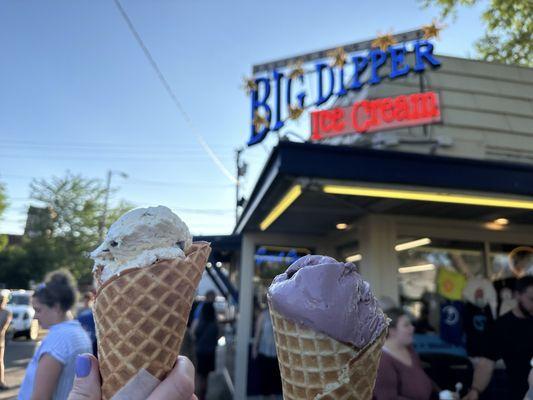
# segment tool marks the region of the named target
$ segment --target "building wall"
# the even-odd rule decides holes
[[[330,143],[352,143],[358,145],[394,150],[481,159],[499,160],[533,164],[533,69],[474,60],[441,56],[437,56],[443,65],[437,70],[427,70],[421,75],[412,73],[406,77],[392,81],[385,79],[378,85],[367,87],[340,100],[335,104],[348,105],[359,99],[385,97],[409,93],[419,92],[421,87],[421,78],[426,90],[432,90],[438,92],[440,96],[442,116],[442,123],[428,126],[425,130],[421,127],[406,128],[370,134],[350,136],[342,139],[329,139]]]

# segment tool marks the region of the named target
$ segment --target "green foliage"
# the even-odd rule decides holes
[[[2,234],[0,234],[0,252],[6,247],[9,241],[8,235]]]
[[[486,31],[483,37],[478,40],[475,46],[481,57],[485,60],[533,67],[533,0],[489,0],[487,8],[481,16],[486,26]],[[461,6],[471,6],[478,4],[481,0],[422,0],[423,6],[436,6],[441,8],[441,18],[453,17],[457,16],[457,8]]]
[[[5,190],[5,186],[0,182],[0,218],[8,205],[6,198]]]
[[[38,282],[42,280],[47,272],[63,268],[69,269],[80,284],[89,284],[92,280],[92,261],[87,255],[98,246],[98,228],[103,214],[106,190],[105,185],[101,180],[91,179],[68,173],[62,177],[54,177],[49,180],[34,180],[30,186],[30,197],[42,204],[43,209],[34,210],[36,217],[32,220],[31,233],[25,237],[19,246],[9,246],[0,253],[0,281],[11,287],[26,287],[30,279]],[[108,227],[122,213],[134,207],[123,200],[117,207],[109,207],[107,222]]]
[[[45,274],[49,271],[54,269],[56,264],[53,249],[53,244],[48,242],[44,243],[45,238],[24,238],[20,245],[8,246],[2,251],[0,251],[0,282],[4,283],[9,288],[18,288],[27,289],[30,279],[38,282],[43,279]]]
[[[32,270],[26,250],[19,246],[9,246],[0,252],[0,282],[10,288],[21,288],[26,289],[29,281],[32,276]]]

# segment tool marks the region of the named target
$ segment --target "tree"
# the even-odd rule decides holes
[[[89,283],[91,279],[92,260],[88,256],[90,252],[98,246],[98,228],[104,208],[106,189],[104,183],[97,179],[89,179],[82,176],[68,173],[63,177],[54,177],[50,180],[34,180],[30,185],[30,197],[40,203],[50,212],[51,228],[44,229],[47,224],[41,226],[37,224],[37,233],[41,227],[41,233],[34,234],[32,239],[24,244],[29,253],[39,259],[39,249],[45,248],[53,255],[50,270],[64,267],[71,271],[80,283]],[[126,202],[121,202],[118,207],[108,207],[108,225],[114,221],[113,217],[131,209],[132,205]]]
[[[0,234],[0,251],[2,251],[8,244],[9,240],[8,235],[4,234]]]
[[[16,288],[27,289],[31,280],[37,282],[43,279],[44,275],[49,271],[56,269],[56,260],[52,242],[43,243],[43,238],[24,238],[22,244],[8,246],[2,251],[0,251],[0,282],[11,288]]]
[[[5,186],[0,181],[0,218],[7,207],[8,204],[6,199],[5,190]]]
[[[7,207],[8,204],[6,200],[5,190],[5,186],[0,182],[0,222],[3,213]],[[4,234],[0,234],[0,252],[7,246],[8,242],[8,236]]]
[[[533,0],[489,0],[487,9],[481,14],[486,26],[486,31],[483,37],[478,40],[475,46],[481,57],[488,61],[498,61],[503,63],[533,66]],[[441,16],[443,20],[450,16],[455,17],[457,13],[457,8],[461,6],[471,6],[478,4],[481,0],[421,0],[424,7],[435,5],[441,9]]]

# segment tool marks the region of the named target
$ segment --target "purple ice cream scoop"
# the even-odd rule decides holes
[[[330,257],[318,255],[307,255],[294,262],[284,273],[277,276],[269,288],[268,293],[271,305],[276,311],[287,318],[314,330],[319,331],[341,342],[350,343],[359,348],[365,347],[379,337],[387,326],[387,319],[378,304],[377,299],[373,296],[369,283],[363,280],[354,264],[338,262]]]

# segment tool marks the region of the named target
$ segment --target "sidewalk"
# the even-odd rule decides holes
[[[6,391],[0,391],[0,400],[15,399],[17,398],[18,391],[24,377],[26,367],[33,355],[38,342],[26,341],[20,340],[7,341],[5,352],[5,361],[6,369],[5,373],[6,383],[11,389]]]
[[[6,342],[5,358],[6,372],[5,370],[6,383],[11,389],[7,391],[0,391],[0,400],[9,400],[16,399],[20,386],[24,377],[26,367],[34,353],[35,349],[39,343],[18,339]],[[231,354],[226,355],[225,348],[218,348],[217,358],[217,372],[210,377],[210,382],[211,386],[208,392],[207,400],[222,400],[231,399],[230,391],[227,382],[231,379],[228,373],[223,372],[228,362],[230,368],[233,366]],[[255,399],[253,396],[250,400]]]

